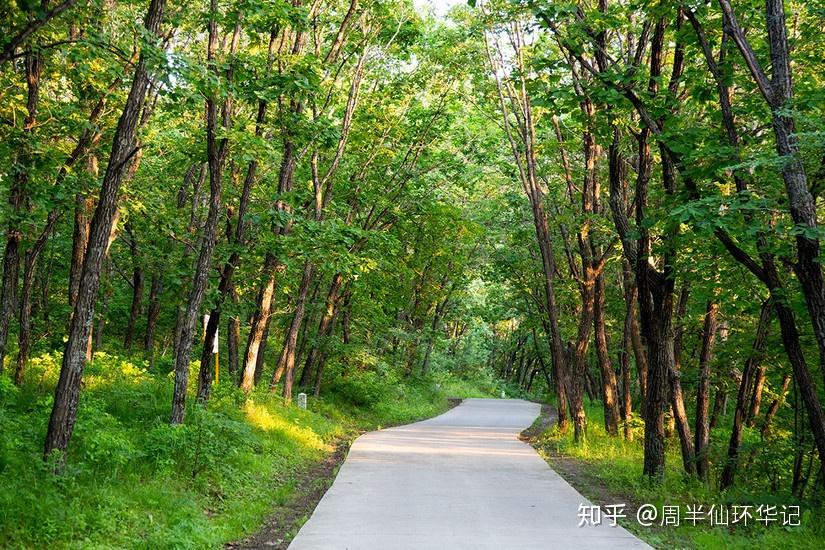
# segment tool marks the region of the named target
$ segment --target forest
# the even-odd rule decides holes
[[[822,1],[478,0],[427,3],[409,0],[8,0],[0,14],[0,506],[0,546],[14,548],[217,548],[255,533],[273,510],[289,510],[312,468],[363,431],[427,418],[446,410],[454,397],[521,397],[545,403],[553,425],[531,442],[550,463],[574,464],[583,495],[594,485],[628,502],[801,506],[801,526],[694,527],[642,530],[638,535],[657,548],[825,547],[825,424],[825,298],[819,222],[825,184],[825,5]]]

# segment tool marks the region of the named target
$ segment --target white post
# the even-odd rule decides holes
[[[307,394],[302,392],[302,393],[297,394],[297,397],[296,402],[298,407],[302,409],[306,409],[307,407]]]

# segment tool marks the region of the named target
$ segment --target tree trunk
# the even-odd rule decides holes
[[[521,148],[513,136],[509,126],[508,102],[505,98],[504,87],[501,83],[498,69],[486,41],[487,37],[485,32],[485,45],[492,72],[496,81],[500,106],[504,124],[513,157],[519,172],[521,183],[531,205],[531,210],[542,262],[546,314],[548,323],[553,375],[557,400],[557,423],[559,430],[563,432],[568,429],[568,420],[567,367],[565,361],[565,350],[559,324],[554,280],[555,274],[555,258],[544,204],[543,193],[538,183],[534,145],[535,129],[532,118],[532,107],[530,98],[527,94],[526,82],[522,79],[520,94],[508,88],[509,101],[515,104],[524,115],[518,129],[524,144],[523,161]],[[523,61],[520,49],[516,60],[522,67]],[[512,97],[513,92],[519,97]]]
[[[213,373],[212,364],[214,346],[220,345],[216,341],[218,328],[221,318],[221,307],[226,296],[232,289],[232,275],[239,258],[239,252],[235,249],[221,272],[217,304],[213,309],[207,324],[199,369],[197,397],[199,403],[206,406],[210,397]],[[207,156],[211,183],[218,179],[217,199],[214,195],[214,185],[212,185],[210,211],[215,203],[220,210],[222,173],[228,145],[228,139],[224,138],[218,143],[215,135],[217,127],[217,99],[207,97]],[[217,24],[214,20],[218,15],[217,0],[211,3],[210,41],[208,61],[213,60],[210,68],[217,79],[220,72],[214,58],[217,45]],[[234,28],[229,48],[230,62],[222,77],[227,84],[231,83],[234,71],[233,58],[236,53],[240,38],[241,27],[238,19]],[[232,95],[225,97],[221,110],[223,130],[229,128],[232,109]],[[227,232],[227,240],[232,244],[231,220],[232,214],[231,207],[228,211]],[[242,230],[245,224],[240,214],[236,227],[241,231],[235,244],[242,239]],[[241,199],[241,206],[245,210],[244,200],[248,201],[248,189]],[[215,242],[217,239],[217,231],[215,230]],[[208,226],[212,220],[208,218]]]
[[[7,239],[4,253],[2,282],[0,286],[0,373],[2,373],[10,323],[16,312],[20,262],[20,245],[22,238],[22,216],[27,206],[29,167],[34,162],[31,144],[27,143],[23,146],[23,152],[19,160],[20,166],[13,169],[15,173],[8,198],[12,209],[7,231]],[[24,56],[24,61],[27,84],[27,114],[23,121],[25,134],[32,135],[36,125],[42,67],[42,59],[39,53],[29,52]]]
[[[248,164],[246,174],[242,188],[234,234],[228,224],[227,233],[227,239],[237,247],[245,245],[246,216],[253,186],[257,178],[258,160],[253,158]],[[234,273],[240,263],[240,253],[235,249],[221,270],[221,279],[217,306],[210,313],[210,320],[215,316],[215,324],[209,323],[207,327],[205,338],[210,341],[214,339],[221,316],[221,307],[227,294],[232,294],[233,300],[237,301],[237,297],[232,280]],[[239,357],[240,321],[236,316],[229,320],[228,329],[229,373],[234,377],[239,368]],[[266,120],[268,102],[262,99],[258,103],[258,108],[255,121],[255,135],[260,138],[263,133],[263,126]],[[277,32],[273,31],[270,36],[268,55],[267,75],[270,75]],[[204,352],[201,359],[201,365],[211,363],[211,355]],[[250,334],[250,341],[247,345],[255,344],[254,355],[257,356],[260,341],[253,342]],[[258,330],[253,321],[253,332]],[[272,284],[274,289],[274,278]]]
[[[314,325],[315,321],[315,315],[317,308],[316,304],[318,292],[322,282],[319,280],[313,285],[313,289],[308,300],[309,312],[304,321],[301,328],[299,342],[295,356],[296,363],[300,361],[304,356],[304,352],[309,338],[310,327]],[[306,381],[305,372],[306,369],[302,369],[301,379]],[[305,387],[305,383],[299,381],[298,386]]]
[[[186,411],[185,405],[187,393],[190,363],[196,328],[201,306],[209,281],[209,271],[216,242],[218,221],[221,205],[222,169],[228,143],[227,138],[218,138],[218,99],[210,94],[206,99],[207,156],[210,186],[209,208],[206,222],[201,239],[201,246],[195,269],[186,309],[181,319],[180,337],[175,357],[175,380],[170,423],[174,425],[183,423]],[[217,0],[212,0],[208,25],[207,63],[211,72],[217,77],[218,70],[215,58],[218,41],[217,18]],[[198,400],[205,403],[208,399],[211,386],[211,369],[204,369],[202,364],[201,375],[199,379]],[[225,129],[229,125],[226,115],[222,125]]]
[[[299,386],[314,385],[314,381],[317,377],[317,373],[313,374],[321,348],[329,336],[327,332],[332,323],[332,319],[336,311],[338,294],[343,278],[340,273],[336,273],[333,277],[325,302],[325,306],[320,319],[315,339],[307,356],[302,374],[299,381]]]
[[[132,347],[137,320],[141,312],[144,286],[144,275],[142,266],[141,266],[136,238],[130,224],[127,224],[126,229],[130,237],[130,250],[133,266],[132,291],[132,300],[129,319],[127,325],[124,343],[124,347],[127,352],[131,350]]]
[[[161,306],[160,301],[160,295],[162,291],[162,279],[158,271],[154,271],[152,275],[150,286],[149,306],[147,312],[147,318],[146,329],[144,337],[144,348],[147,355],[150,370],[154,367],[154,358],[155,336],[158,319],[159,319]]]
[[[753,390],[751,393],[750,405],[745,423],[748,427],[753,427],[756,419],[759,414],[764,386],[766,379],[766,366],[760,365],[757,369],[754,378]]]
[[[650,363],[649,367],[648,390],[645,403],[644,473],[650,477],[659,478],[664,475],[665,451],[664,411],[667,400],[667,384],[670,371],[669,365],[673,357],[672,352],[671,323],[670,292],[666,298],[657,305],[653,318],[646,328]]]
[[[316,398],[320,396],[324,368],[328,352],[328,341],[332,336],[335,328],[337,317],[337,310],[332,319],[326,334],[327,343],[321,348],[317,358],[314,379],[312,384],[313,388],[313,394]]]
[[[104,273],[107,283],[101,299],[101,304],[97,314],[97,328],[93,331],[94,335],[93,344],[90,351],[87,351],[87,361],[90,361],[93,356],[93,351],[102,349],[103,337],[106,324],[109,305],[112,296],[114,292],[114,288],[111,283],[111,277],[113,269],[113,264],[111,258],[104,256]]]
[[[809,189],[804,166],[800,154],[794,114],[787,109],[793,98],[791,47],[788,42],[784,0],[766,0],[765,5],[765,16],[770,54],[771,79],[767,78],[758,62],[756,55],[739,25],[729,0],[718,0],[725,16],[726,32],[732,36],[771,112],[777,152],[781,159],[780,166],[787,196],[789,210],[795,225],[810,230],[797,232],[796,240],[797,260],[794,270],[802,287],[818,346],[820,367],[825,377],[825,284],[819,260],[820,254],[820,242],[817,236],[817,210],[815,201]]]
[[[47,222],[38,239],[26,253],[22,290],[20,298],[18,350],[15,373],[15,382],[18,386],[22,383],[25,366],[28,359],[31,340],[32,299],[37,261],[49,239],[59,216],[56,210],[52,210],[48,215]]]
[[[240,363],[240,352],[241,324],[238,316],[234,315],[229,320],[227,324],[227,328],[228,368],[230,376],[235,381],[238,374]]]
[[[622,402],[621,413],[624,426],[623,432],[625,440],[629,441],[633,441],[633,433],[631,425],[632,413],[632,385],[629,365],[630,359],[631,335],[631,316],[635,314],[635,286],[631,292],[625,283],[625,315],[621,348],[619,351],[619,360],[622,383]]]
[[[62,469],[66,451],[75,424],[82,375],[86,360],[84,347],[88,344],[94,312],[94,305],[99,285],[100,267],[111,232],[117,210],[120,184],[127,170],[129,161],[136,152],[136,130],[150,80],[144,54],[141,53],[134,75],[131,87],[114,135],[112,149],[89,233],[89,242],[84,259],[66,347],[44,446],[44,455],[47,459],[54,452],[58,453],[56,469]],[[144,23],[148,35],[157,35],[165,6],[165,0],[151,0]]]
[[[778,393],[777,398],[773,400],[765,416],[760,432],[760,436],[764,440],[769,432],[772,421],[779,409],[783,404],[792,378],[790,374],[786,374],[783,378],[781,389]]]
[[[343,278],[340,273],[334,277],[328,293],[326,308],[319,327],[319,333],[321,340],[313,350],[317,353],[315,372],[313,382],[314,394],[317,398],[320,394],[320,391],[324,366],[326,359],[329,341],[333,334],[340,309],[341,300],[347,294],[346,290],[342,293],[340,289]],[[307,359],[307,367],[309,367],[312,354]]]
[[[781,286],[777,284],[775,288],[779,290],[781,295],[772,297],[775,312],[779,320],[783,342],[794,372],[794,376],[803,400],[811,429],[820,459],[820,466],[825,469],[825,418],[815,385],[810,375],[799,340],[799,334],[794,320],[792,311],[784,302],[785,295],[781,291]]]
[[[721,372],[717,372],[716,389],[709,427],[711,431],[716,427],[720,419],[725,413],[727,405],[727,389],[724,385],[724,379]]]
[[[297,336],[302,324],[306,306],[307,297],[315,271],[315,267],[309,260],[305,263],[292,320],[285,335],[283,349],[274,375],[271,382],[271,388],[275,387],[283,374],[284,379],[283,396],[287,402],[291,402],[294,371],[296,355]]]
[[[771,301],[767,300],[763,304],[751,352],[743,368],[742,376],[739,387],[733,425],[729,442],[727,458],[720,480],[720,489],[724,490],[733,485],[738,463],[738,458],[744,424],[748,410],[748,393],[752,383],[754,372],[762,358],[764,351],[771,319]]]
[[[79,193],[75,196],[75,205],[73,238],[72,257],[70,266],[69,281],[69,307],[72,312],[77,300],[81,277],[81,273],[89,236],[90,224],[90,214],[94,206],[94,200],[86,197]]]
[[[254,374],[254,381],[255,385],[259,384],[262,378],[265,365],[266,348],[267,348],[269,341],[269,335],[272,324],[272,316],[270,315],[265,322],[263,332],[262,339],[256,360]],[[275,304],[275,298],[274,295],[270,309],[273,309]]]
[[[19,276],[19,249],[20,235],[16,229],[9,232],[4,252],[2,289],[0,289],[0,373],[2,373],[9,328],[14,314],[17,299],[16,295]]]
[[[604,305],[605,299],[604,273],[600,273],[596,280],[595,293],[594,321],[595,341],[601,374],[603,399],[605,419],[605,429],[611,435],[617,436],[620,417],[616,375],[611,364],[610,360],[605,323]]]
[[[695,440],[695,445],[697,460],[697,473],[700,479],[707,481],[709,474],[709,465],[708,450],[710,431],[710,426],[708,417],[710,390],[710,364],[712,360],[715,342],[719,307],[717,303],[710,301],[707,304],[703,330],[703,338],[699,362],[699,383],[697,391],[696,427]]]
[[[637,309],[638,294],[633,273],[626,257],[622,260],[623,270],[623,283],[626,305],[626,318],[625,322],[629,337],[629,342],[632,349],[635,362],[642,408],[643,410],[647,387],[647,355],[641,337],[637,315]]]
[[[259,291],[256,301],[257,307],[253,315],[245,353],[244,366],[240,386],[245,393],[249,393],[253,388],[256,382],[256,372],[259,361],[259,355],[263,355],[261,348],[265,339],[274,298],[275,282],[275,258],[268,255],[267,262],[267,267],[272,264],[270,268],[265,270],[267,278]]]

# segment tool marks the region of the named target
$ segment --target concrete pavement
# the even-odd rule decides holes
[[[363,434],[353,445],[334,482],[288,549],[293,550],[401,550],[412,549],[489,550],[573,548],[649,548],[623,528],[605,525],[577,527],[579,505],[588,501],[551,469],[529,445],[517,439],[518,433],[531,424],[540,412],[539,405],[521,400],[469,399],[443,415],[419,423]]]

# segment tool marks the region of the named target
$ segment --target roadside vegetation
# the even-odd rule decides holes
[[[170,427],[166,419],[171,391],[167,372],[148,370],[141,361],[120,358],[99,351],[88,367],[75,442],[63,471],[53,476],[53,464],[39,460],[39,445],[60,363],[59,355],[44,354],[33,358],[27,381],[19,387],[0,377],[0,487],[0,546],[7,548],[216,548],[254,533],[276,506],[291,505],[297,483],[309,483],[300,474],[328,457],[339,444],[346,444],[362,432],[434,416],[448,409],[448,396],[489,396],[496,390],[490,380],[464,380],[448,374],[403,381],[391,373],[377,379],[369,375],[353,375],[322,398],[309,398],[307,411],[285,404],[281,397],[264,389],[247,397],[234,385],[217,385],[209,410],[194,404],[188,412],[190,420],[182,427]]]
[[[443,411],[448,397],[544,395],[554,403],[558,429],[547,441],[614,487],[631,489],[634,498],[722,501],[732,506],[767,499],[804,506],[801,527],[695,533],[697,546],[825,544],[819,525],[825,488],[825,280],[822,254],[825,193],[825,33],[821,3],[798,0],[675,2],[656,0],[468,0],[437,17],[414,0],[40,0],[10,0],[0,14],[0,544],[18,547],[214,547],[253,531],[275,502],[288,502],[300,475],[360,430],[410,421]],[[309,395],[308,411],[297,408],[298,393]]]
[[[736,549],[785,547],[814,550],[820,548],[825,534],[825,527],[815,519],[825,513],[821,495],[814,492],[805,495],[795,494],[783,487],[779,478],[787,467],[771,449],[752,440],[745,448],[748,467],[742,480],[734,490],[724,492],[684,474],[679,462],[680,452],[676,435],[671,435],[667,449],[668,471],[663,483],[653,483],[638,476],[637,466],[643,454],[643,425],[637,418],[633,423],[633,439],[614,438],[604,430],[602,403],[587,402],[588,417],[595,421],[588,427],[587,442],[582,445],[576,443],[571,433],[562,433],[552,421],[554,414],[545,407],[541,421],[550,423],[549,427],[529,440],[548,464],[592,502],[603,507],[624,503],[626,518],[619,520],[620,524],[656,548],[725,548]],[[800,506],[799,527],[782,526],[781,521],[767,525],[752,518],[747,525],[711,526],[707,514],[702,514],[695,524],[685,516],[687,505],[701,505],[705,513],[713,506],[750,506],[754,512],[759,505],[775,506],[778,511],[784,506]],[[640,525],[635,514],[643,503],[655,505],[660,515],[650,526]],[[680,506],[679,526],[663,526],[661,514],[663,506]],[[721,444],[712,449],[716,463],[726,450]],[[718,435],[721,441],[730,434],[721,429]]]

